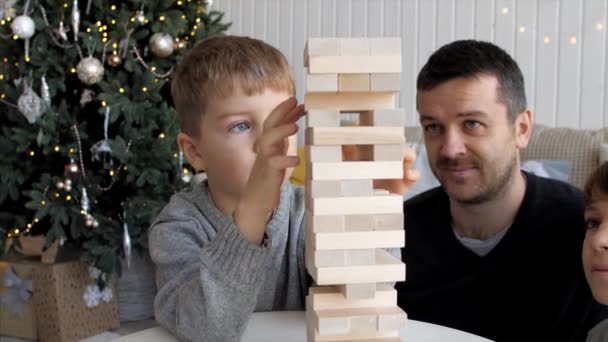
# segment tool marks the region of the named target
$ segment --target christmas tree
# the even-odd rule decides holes
[[[132,250],[146,251],[147,230],[151,222],[173,193],[189,186],[193,173],[184,162],[175,142],[177,131],[169,90],[172,70],[188,48],[197,41],[211,35],[222,34],[230,25],[222,22],[222,12],[208,11],[209,1],[183,0],[135,0],[127,1],[75,0],[71,1],[39,0],[29,1],[0,0],[0,111],[2,118],[0,133],[0,243],[9,238],[18,244],[16,237],[27,235],[45,235],[47,247],[57,241],[65,248],[75,248],[82,252],[82,258],[101,270],[100,286],[110,275],[121,272],[121,258],[129,258]]]

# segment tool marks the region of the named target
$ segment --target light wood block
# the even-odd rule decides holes
[[[317,329],[319,335],[338,334],[345,334],[362,333],[373,334],[377,333],[378,321],[378,314],[375,308],[359,308],[355,309],[340,309],[315,311],[313,315],[314,319],[312,323]]]
[[[305,216],[305,223],[307,232],[314,233],[338,233],[344,231],[344,224],[345,224],[343,215],[320,215],[314,216],[310,211],[306,211]]]
[[[311,127],[306,129],[306,143],[310,145],[360,145],[401,144],[405,143],[404,127]]]
[[[306,116],[306,127],[340,127],[340,111],[333,109],[308,109]]]
[[[307,92],[337,92],[339,88],[338,87],[338,74],[307,74],[306,77],[305,88]]]
[[[366,111],[376,109],[390,109],[395,107],[396,93],[392,92],[363,92],[359,93],[305,93],[305,109],[308,111],[316,109],[331,109],[346,112],[353,112]]]
[[[304,49],[304,64],[307,68],[309,65],[309,56],[338,56],[339,46],[339,40],[336,38],[309,38]]]
[[[374,189],[373,194],[375,196],[383,196],[390,195],[390,192],[388,190],[384,189]]]
[[[382,333],[378,332],[374,333],[362,333],[358,332],[340,335],[335,335],[331,334],[325,335],[321,335],[316,331],[310,336],[314,336],[314,339],[309,341],[322,342],[390,342],[402,342],[399,336],[399,331],[386,332]]]
[[[397,306],[392,307],[376,308],[378,316],[378,324],[377,331],[382,332],[390,331],[399,330],[405,327],[407,323],[407,315],[402,309]]]
[[[359,124],[362,126],[396,126],[403,127],[405,124],[405,113],[403,109],[396,109],[378,109],[370,111],[365,111],[359,114]]]
[[[308,198],[338,197],[343,196],[343,192],[342,181],[336,180],[310,180],[310,179],[306,181],[305,188],[305,193]],[[373,190],[370,190],[370,194],[367,196],[370,196]]]
[[[308,163],[323,162],[342,162],[342,149],[340,145],[305,145],[305,158]]]
[[[376,260],[376,254],[375,249],[356,249],[352,250],[314,250],[312,257],[313,257],[312,264],[316,267],[336,267],[353,266],[374,265]]]
[[[345,297],[337,286],[333,286],[311,287],[307,300],[307,310],[311,310],[315,311],[322,310],[360,308],[367,308],[372,307],[376,308],[387,307],[393,307],[397,301],[397,291],[391,286],[387,284],[377,284],[375,295],[373,298],[359,299],[350,300]]]
[[[391,195],[376,196],[344,197],[329,197],[311,198],[311,208],[313,215],[338,215],[361,214],[385,214],[402,212],[403,208],[403,197],[400,195],[389,194]]]
[[[357,214],[355,215],[344,215],[344,231],[349,232],[363,232],[365,231],[370,232],[374,230],[374,219],[375,215],[365,215]]]
[[[370,78],[370,74],[338,74],[338,91],[343,92],[369,92],[371,88]]]
[[[338,52],[340,56],[370,56],[371,49],[370,42],[369,38],[339,38],[338,43]]]
[[[405,280],[405,265],[398,259],[394,257],[384,250],[378,249],[376,252],[376,264],[372,265],[337,267],[310,267],[308,270],[312,277],[318,285],[327,285],[350,284],[377,282],[395,282]]]
[[[403,231],[404,227],[404,215],[402,211],[401,213],[383,214],[373,215],[373,222],[374,230],[379,231]]]
[[[370,43],[370,54],[374,56],[380,55],[383,56],[392,55],[397,56],[401,56],[401,37],[379,37],[369,39]]]
[[[401,161],[403,160],[405,145],[403,144],[392,144],[388,145],[380,144],[375,145],[362,145],[358,146],[359,150],[360,160],[365,161]]]
[[[376,162],[368,161],[345,161],[341,162],[318,162],[308,163],[307,167],[307,171],[310,178],[316,180],[334,180],[373,179],[401,179],[403,176],[403,165],[401,161],[394,161],[390,162],[380,161]]]
[[[313,74],[336,73],[340,74],[353,73],[402,73],[402,60],[401,56],[309,56],[308,65],[309,73]]]
[[[317,250],[361,249],[380,248],[396,248],[405,246],[405,230],[383,230],[363,232],[315,232],[308,230],[309,235],[306,242],[308,243],[307,248],[313,248]]]
[[[340,291],[347,300],[374,299],[376,294],[377,284],[375,283],[362,283],[360,284],[351,284],[337,285]]]
[[[370,75],[370,91],[400,91],[401,85],[401,80],[400,73],[375,73]]]
[[[360,180],[344,180],[340,181],[341,188],[340,195],[346,197],[368,196],[373,196],[373,180],[369,179],[364,179]]]

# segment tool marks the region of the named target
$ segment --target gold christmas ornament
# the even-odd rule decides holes
[[[111,55],[110,55],[107,62],[108,64],[109,65],[113,67],[117,67],[121,65],[122,63],[122,58],[117,54],[113,54]]]
[[[78,77],[84,84],[90,85],[94,84],[98,82],[102,79],[104,73],[104,69],[102,63],[96,58],[90,56],[85,58],[84,58],[79,62],[77,66],[77,71]]]
[[[149,44],[150,49],[154,55],[163,58],[170,56],[174,50],[174,45],[173,38],[169,34],[160,32],[154,34],[150,37]]]

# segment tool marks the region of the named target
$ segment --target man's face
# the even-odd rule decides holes
[[[506,106],[498,101],[497,91],[498,83],[496,76],[481,74],[474,77],[453,79],[441,84],[430,90],[418,92],[417,102],[430,165],[436,177],[452,200],[465,204],[480,204],[499,197],[510,184],[519,171],[519,160],[518,149],[527,145],[527,139],[518,139],[518,118],[514,124],[509,120]]]

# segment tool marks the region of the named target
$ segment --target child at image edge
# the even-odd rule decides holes
[[[293,167],[297,165],[295,134],[298,129],[296,122],[305,112],[294,98],[295,88],[293,75],[284,56],[275,48],[259,40],[243,37],[223,36],[203,39],[188,52],[177,68],[171,89],[181,128],[177,141],[192,167],[207,172],[207,181],[193,185],[192,190],[174,195],[152,225],[149,235],[150,254],[156,266],[157,293],[154,304],[156,320],[178,338],[191,341],[238,341],[253,311],[302,310],[310,284],[304,265],[304,224],[305,200],[302,187],[293,187],[287,180]],[[396,248],[389,251],[400,259],[400,250]]]
[[[588,179],[584,189],[585,199],[585,226],[586,232],[585,239],[583,243],[583,264],[586,278],[591,288],[594,298],[599,302],[608,306],[608,162],[604,162]],[[604,342],[608,341],[608,320],[604,320],[596,325],[588,334],[587,342]]]

